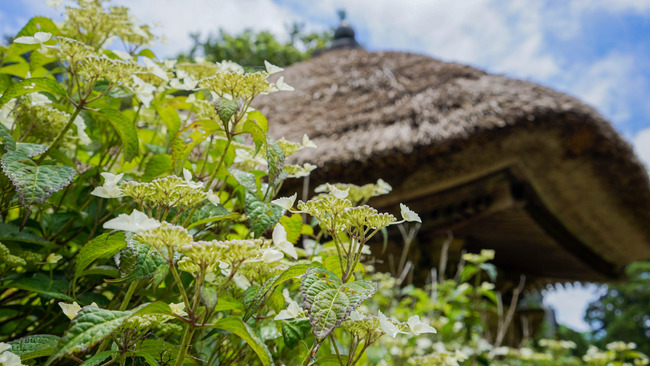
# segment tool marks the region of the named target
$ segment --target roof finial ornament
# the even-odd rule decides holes
[[[346,19],[347,15],[345,9],[339,9],[337,12],[340,20],[340,24],[336,29],[334,33],[334,38],[332,44],[329,49],[357,48],[362,48],[360,44],[355,40],[355,34],[354,30]]]

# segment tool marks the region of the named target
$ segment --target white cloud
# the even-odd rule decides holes
[[[596,285],[590,284],[585,286],[579,285],[574,286],[570,285],[550,291],[545,292],[543,301],[545,305],[553,307],[556,311],[556,319],[559,324],[565,325],[572,329],[580,332],[590,330],[589,325],[584,321],[584,317],[588,304],[598,299],[603,293],[603,289]]]
[[[650,128],[646,128],[638,132],[636,136],[634,137],[632,142],[637,155],[644,164],[645,164],[646,168],[650,168]]]

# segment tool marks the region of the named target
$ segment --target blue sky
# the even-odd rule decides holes
[[[170,57],[191,47],[189,32],[200,32],[204,37],[222,28],[230,32],[239,32],[246,28],[270,30],[281,37],[286,37],[286,25],[296,22],[304,23],[308,29],[323,30],[338,24],[336,9],[346,9],[349,20],[357,31],[357,40],[369,50],[407,51],[429,55],[443,60],[464,63],[492,72],[533,81],[575,96],[591,105],[612,122],[615,127],[634,147],[646,165],[650,164],[650,0],[388,0],[323,0],[317,1],[295,0],[114,0],[114,4],[129,6],[136,17],[145,23],[157,23],[154,32],[166,39],[166,43],[158,42],[152,47],[159,57]],[[0,0],[0,35],[13,35],[31,16],[44,15],[61,21],[61,10],[47,7],[44,0]],[[546,302],[560,307],[559,320],[578,329],[586,329],[581,319],[586,301],[596,296],[593,288],[585,289],[578,287],[548,295]]]

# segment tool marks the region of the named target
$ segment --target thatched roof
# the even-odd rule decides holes
[[[443,62],[421,55],[394,52],[372,53],[357,49],[328,52],[309,61],[293,65],[285,71],[285,81],[296,88],[296,92],[275,94],[260,98],[256,106],[269,117],[272,136],[299,139],[306,132],[320,148],[303,150],[296,159],[318,165],[311,178],[312,187],[323,182],[369,183],[382,178],[394,187],[394,192],[373,202],[375,206],[398,214],[397,203],[404,202],[420,213],[425,221],[419,247],[426,247],[436,236],[451,228],[455,235],[464,237],[466,248],[491,247],[497,249],[497,262],[514,272],[528,271],[537,276],[561,280],[599,280],[616,277],[623,266],[631,261],[650,258],[650,187],[647,172],[630,147],[601,115],[574,98],[533,83],[490,74],[464,65]]]

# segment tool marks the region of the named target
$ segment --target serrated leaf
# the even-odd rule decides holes
[[[122,277],[114,280],[107,280],[107,282],[116,283],[129,282],[138,279],[150,278],[155,274],[158,268],[167,264],[166,260],[159,254],[157,250],[149,245],[141,243],[136,240],[127,237],[127,245],[119,254],[119,266]]]
[[[133,313],[133,311],[117,311],[98,308],[93,306],[82,308],[74,319],[69,329],[65,332],[58,348],[47,361],[46,365],[50,364],[56,360],[66,355],[81,351],[87,350],[100,342],[105,338],[109,336],[123,324]]]
[[[279,275],[270,278],[265,282],[263,286],[257,286],[257,291],[248,294],[248,299],[245,295],[245,307],[246,313],[243,319],[245,321],[249,319],[252,315],[256,313],[267,297],[273,290],[275,282]]]
[[[299,320],[297,321],[283,321],[281,326],[283,339],[286,346],[291,349],[295,348],[298,344],[300,340],[304,339],[307,337],[311,327],[308,320]]]
[[[223,128],[216,122],[211,120],[200,120],[194,122],[177,132],[172,140],[171,145],[172,166],[175,171],[179,171],[182,167],[185,161],[195,147],[215,132]]]
[[[215,103],[214,106],[221,120],[225,123],[229,121],[233,114],[234,114],[238,111],[240,104],[239,100],[232,100],[224,98],[218,98]]]
[[[263,366],[269,366],[274,364],[271,354],[262,340],[258,337],[250,326],[243,322],[241,318],[234,316],[230,316],[221,319],[211,326],[214,328],[225,330],[230,332],[238,336],[248,344],[258,356]]]
[[[276,223],[277,223],[282,215],[283,209],[275,204],[260,201],[257,195],[246,192],[245,211],[250,221],[255,237],[259,237],[264,232]]]
[[[11,346],[11,352],[21,357],[21,361],[25,361],[31,359],[51,355],[54,351],[60,339],[60,337],[54,335],[45,334],[41,335],[35,335],[22,338],[9,342]]]
[[[302,218],[301,214],[296,213],[291,216],[282,216],[279,221],[281,225],[285,228],[287,235],[287,240],[293,244],[296,244],[301,235],[302,227]]]
[[[35,203],[42,203],[53,194],[69,184],[75,176],[76,172],[72,167],[59,165],[38,165],[30,158],[32,157],[41,154],[47,150],[47,145],[34,144],[30,143],[16,143],[16,150],[8,152],[1,159],[3,172],[9,177],[20,196],[23,204],[27,205]]]
[[[269,184],[276,185],[281,181],[281,174],[283,170],[284,162],[284,156],[283,152],[281,148],[271,137],[267,135],[266,137],[267,145],[267,151],[268,173],[269,178],[268,179]]]
[[[127,245],[125,235],[122,231],[115,234],[106,233],[99,236],[90,241],[83,246],[76,257],[75,275],[75,279],[78,278],[87,267],[96,260],[102,258],[109,258],[125,247]]]
[[[48,78],[29,78],[31,79],[26,79],[12,85],[5,91],[0,99],[0,107],[10,100],[19,96],[35,92],[48,92],[55,95],[63,96],[67,95],[65,89],[55,80]]]
[[[173,172],[172,165],[172,160],[171,155],[167,154],[157,154],[152,157],[147,164],[143,177],[143,180],[147,182],[164,175],[168,175]]]
[[[103,351],[96,354],[85,361],[79,366],[98,366],[100,365],[113,354],[117,354],[119,352],[115,351],[109,351]]]
[[[249,172],[238,170],[240,169],[232,168],[227,168],[228,172],[232,175],[234,179],[250,193],[257,194],[258,189],[257,186],[255,175]]]
[[[131,161],[138,154],[139,148],[139,143],[137,130],[133,122],[126,118],[120,111],[112,109],[102,109],[95,113],[95,117],[100,120],[107,122],[114,128],[121,140],[124,160],[127,162]]]
[[[16,142],[15,140],[10,133],[10,132],[4,125],[0,124],[0,137],[1,141],[4,146],[6,151],[10,152],[11,151],[15,151],[16,149]]]
[[[343,284],[340,278],[332,272],[324,268],[310,267],[302,278],[301,293],[304,298],[303,307],[307,310],[316,340],[321,342],[346,319],[350,312],[355,309],[366,299],[373,295],[377,289],[377,284],[369,280],[361,280]]]
[[[64,280],[52,280],[47,276],[41,273],[36,273],[31,277],[25,277],[19,278],[2,287],[5,288],[13,288],[25,290],[30,292],[34,292],[47,297],[59,299],[71,302],[75,301],[75,299],[63,293],[68,289],[68,282]]]
[[[255,146],[255,150],[254,154],[256,155],[259,151],[266,143],[266,135],[264,131],[253,121],[248,120],[243,123],[241,130],[242,132],[250,134],[253,140]]]

